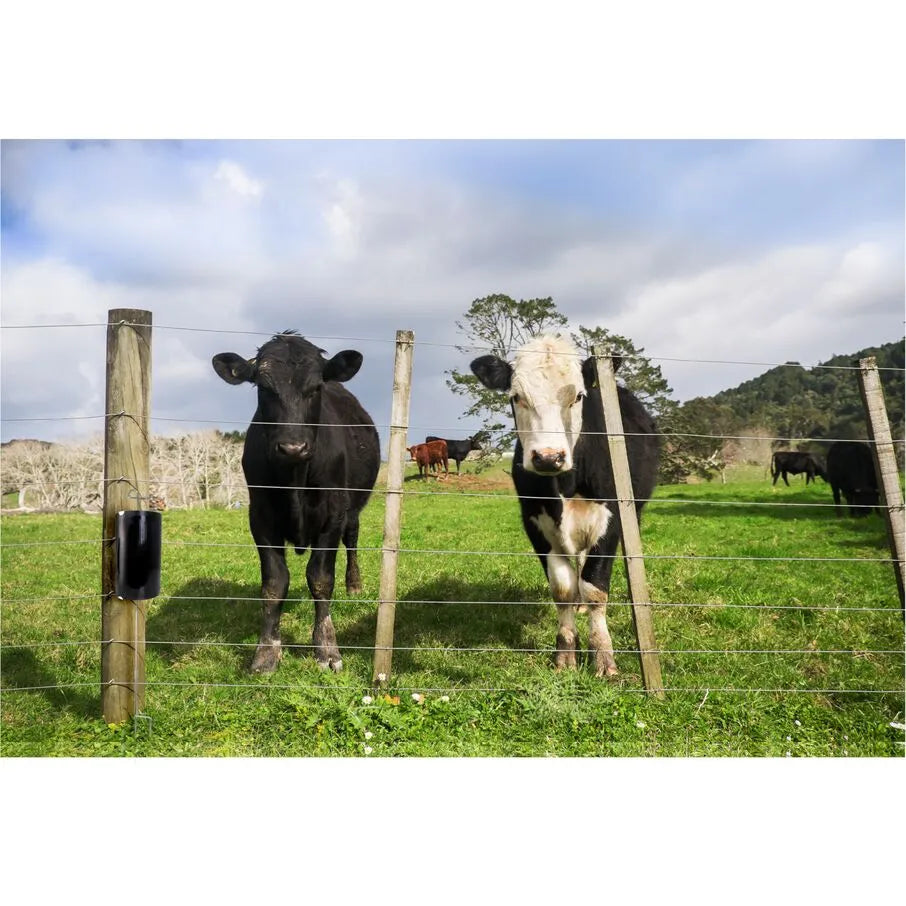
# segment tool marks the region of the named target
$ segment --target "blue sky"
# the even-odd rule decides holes
[[[678,399],[711,394],[764,371],[758,367],[670,362],[677,358],[813,364],[831,356],[903,336],[904,148],[902,141],[344,140],[133,141],[79,142],[16,140],[2,143],[2,324],[103,322],[110,307],[148,308],[155,320],[153,412],[158,433],[240,424],[252,414],[252,392],[220,383],[209,365],[212,354],[229,350],[251,355],[267,333],[294,327],[309,336],[356,338],[320,341],[330,353],[346,346],[362,349],[366,364],[351,385],[380,425],[389,421],[392,339],[397,328],[414,329],[417,346],[411,432],[465,435],[476,425],[459,419],[463,406],[444,386],[444,372],[468,363],[452,346],[463,339],[454,327],[473,299],[500,291],[519,298],[551,296],[573,325],[602,326],[630,337],[660,364]],[[23,423],[8,420],[33,415],[80,417],[103,413],[103,328],[2,331],[3,436],[63,437],[99,429],[91,420]],[[183,331],[162,327],[250,331],[249,336]]]

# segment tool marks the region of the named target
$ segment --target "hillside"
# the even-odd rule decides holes
[[[892,431],[895,438],[903,438],[904,428],[904,342],[899,341],[842,355],[836,355],[812,369],[784,366],[775,367],[756,378],[714,395],[711,399],[717,405],[727,407],[738,427],[759,425],[768,428],[778,437],[866,438],[867,430],[856,371],[834,369],[842,366],[851,367],[867,356],[875,356],[879,368],[894,368],[900,371],[881,371],[880,375]]]

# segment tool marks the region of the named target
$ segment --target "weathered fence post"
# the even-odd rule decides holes
[[[389,678],[391,668],[397,586],[398,555],[401,525],[402,489],[409,413],[414,334],[411,330],[399,330],[396,334],[396,344],[388,456],[387,485],[378,610],[373,667],[373,684],[385,683]]]
[[[106,401],[102,546],[102,631],[101,696],[104,721],[118,724],[141,710],[144,700],[145,676],[145,630],[146,602],[120,599],[115,595],[116,565],[115,525],[117,512],[138,509],[149,492],[150,462],[149,416],[150,412],[152,314],[147,310],[113,309],[108,312],[106,367]]]
[[[641,539],[630,472],[623,425],[612,359],[601,347],[595,347],[593,351],[601,397],[620,515],[621,537],[635,632],[639,648],[642,675],[645,688],[659,698],[664,697],[660,663],[656,645],[651,615],[650,600],[641,545]]]
[[[873,443],[875,467],[879,485],[889,543],[901,606],[904,607],[904,560],[906,556],[906,540],[904,536],[904,506],[900,487],[897,460],[875,357],[868,357],[860,360],[860,390],[867,417],[869,436]]]

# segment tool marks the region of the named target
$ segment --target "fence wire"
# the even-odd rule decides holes
[[[0,329],[13,330],[60,328],[84,328],[118,326],[146,328],[152,325],[154,330],[163,330],[199,333],[272,337],[282,332],[226,329],[203,327],[191,327],[178,325],[142,324],[122,320],[115,322],[107,322],[27,324],[0,324]],[[828,365],[824,364],[805,365],[797,362],[775,362],[705,359],[694,359],[648,355],[616,353],[620,358],[627,361],[665,361],[693,364],[741,365],[774,368],[795,368],[801,370],[823,369],[827,370],[860,371],[859,366]],[[412,346],[453,349],[464,354],[474,352],[497,353],[496,347],[476,344],[452,343],[442,343],[430,341],[413,341]],[[304,339],[311,341],[362,342],[393,344],[397,340],[385,337],[365,337],[330,335],[305,335]],[[905,372],[905,368],[889,367],[878,367],[878,371]],[[572,353],[551,352],[552,355],[575,357]]]
[[[379,692],[369,685],[360,686],[317,684],[294,684],[270,682],[256,683],[250,682],[236,683],[152,681],[123,683],[110,680],[106,685],[116,685],[131,689],[170,688],[251,690],[260,692],[273,690],[290,691],[319,691],[339,693],[358,690],[371,700],[362,704],[370,704],[391,692],[418,694],[506,694],[529,695],[531,690],[520,686],[505,687],[455,686],[437,687],[386,685]],[[782,687],[747,688],[704,686],[659,686],[657,690],[667,693],[689,693],[699,695],[704,693],[751,694],[848,694],[871,695],[903,694],[903,689],[830,688]],[[99,688],[102,684],[98,682],[80,682],[32,686],[4,687],[1,693],[46,691],[73,688]],[[650,690],[634,687],[610,685],[611,690],[621,693],[648,695]]]
[[[833,656],[859,658],[869,656],[905,656],[902,649],[855,650],[851,649],[653,649],[623,648],[614,653],[713,656]],[[670,686],[662,691],[681,694],[723,693],[734,694],[903,694],[903,689],[868,689],[780,687],[755,688]],[[762,604],[728,604],[716,602],[649,602],[652,608],[736,608],[750,610],[776,610],[901,613],[898,607],[861,607],[834,605]],[[642,559],[737,562],[895,563],[891,558],[715,556],[649,554]],[[356,687],[321,684],[170,682],[146,681],[130,686],[211,689],[262,689],[351,691]],[[860,372],[859,366],[697,359],[656,356],[622,355],[623,359],[722,365],[737,365]],[[726,501],[659,498],[633,498],[634,503],[719,506],[829,508],[837,504],[772,501]],[[497,653],[554,654],[554,648],[531,648],[394,646],[394,650],[445,653]],[[423,693],[526,693],[525,688],[468,686],[436,688],[388,686],[380,691]],[[394,548],[398,553],[492,557],[538,557],[534,552],[405,548]],[[720,441],[788,442],[790,438],[753,435],[706,434],[664,432],[654,435],[663,438],[689,438]],[[96,647],[116,640],[0,643],[0,650],[58,647]],[[400,604],[439,605],[549,605],[550,601],[468,601],[399,599]],[[190,419],[153,414],[149,420],[174,423],[307,426],[297,422],[273,423],[255,421]],[[99,420],[122,416],[123,412],[77,416],[40,416],[0,419],[4,423]],[[101,593],[86,593],[2,599],[2,604],[96,600]],[[154,324],[154,329],[203,333],[274,337],[274,332],[229,330]],[[2,543],[2,548],[28,548],[55,545],[94,545],[110,543],[113,539],[96,539]],[[148,646],[255,647],[257,643],[233,642],[148,640]],[[57,689],[99,687],[97,682],[3,687],[0,694]],[[83,324],[2,324],[0,328],[10,330],[111,326],[109,321]],[[159,600],[232,601],[262,602],[265,598],[209,596],[161,595]],[[188,547],[253,548],[286,547],[253,544],[169,541],[168,545]],[[309,340],[392,344],[396,340],[372,337],[308,336]],[[320,491],[364,490],[410,496],[433,496],[450,492],[406,490],[316,488]],[[420,342],[416,346],[455,349],[462,353],[494,350],[485,346]],[[458,496],[474,498],[511,497],[511,493],[456,492]],[[809,437],[796,439],[803,442],[831,443],[852,438]],[[462,434],[463,427],[429,426],[422,430]],[[379,599],[337,598],[333,602],[380,603]],[[343,645],[347,650],[374,651],[376,646]],[[611,686],[622,692],[647,693],[643,688]],[[115,482],[123,479],[83,479],[80,484]],[[411,426],[380,424],[376,428],[413,430]],[[285,644],[283,648],[309,650],[315,645]],[[319,429],[361,427],[357,425],[317,425]],[[296,489],[292,486],[254,485],[250,488]],[[159,486],[181,482],[152,479],[147,483]],[[878,367],[878,371],[902,373],[906,368]],[[380,552],[385,547],[360,547],[359,552]],[[629,602],[611,602],[608,607],[635,606]],[[623,437],[652,436],[642,433],[624,432]],[[308,598],[286,598],[286,604],[295,601],[309,602]],[[120,320],[116,325],[148,327]],[[598,502],[614,504],[620,500],[602,498]],[[577,649],[577,653],[590,654],[590,649]],[[860,441],[869,445],[876,442],[867,438]],[[224,481],[207,486],[229,486]],[[336,550],[340,548],[309,548],[313,550]],[[902,446],[906,441],[897,439],[892,442]],[[373,686],[360,687],[372,694]],[[591,557],[623,557],[595,554]]]

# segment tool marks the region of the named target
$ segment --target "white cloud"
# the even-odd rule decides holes
[[[241,166],[234,161],[222,160],[219,164],[214,174],[214,178],[225,183],[234,193],[245,198],[257,199],[261,197],[264,187],[264,183],[249,176]]]
[[[779,362],[794,360],[810,366],[837,353],[895,340],[901,327],[891,315],[904,292],[900,255],[895,249],[872,243],[859,243],[854,246],[812,245],[775,249],[755,259],[730,262],[686,276],[651,280],[630,298],[630,306],[605,326],[637,339],[643,338],[647,353],[654,356],[745,362]],[[709,394],[749,378],[764,369],[733,368],[724,371],[721,385],[714,386],[714,375],[705,368],[694,369],[667,363],[662,365],[680,399]]]
[[[369,153],[345,147],[348,159],[312,160],[321,151],[267,143],[249,148],[218,148],[210,157],[131,145],[70,152],[59,146],[15,146],[4,154],[4,194],[52,254],[6,255],[2,275],[4,323],[105,321],[108,308],[131,307],[154,311],[154,411],[179,419],[247,418],[252,409],[249,395],[223,385],[210,370],[210,355],[227,349],[250,355],[263,338],[169,331],[164,326],[273,331],[294,327],[309,335],[365,336],[366,366],[353,391],[367,398],[377,421],[386,421],[388,342],[397,328],[415,328],[417,341],[451,345],[462,339],[454,327],[473,299],[497,291],[524,298],[550,295],[573,325],[602,326],[630,337],[650,355],[680,358],[811,362],[897,337],[902,329],[903,273],[902,222],[855,220],[843,238],[827,231],[820,217],[803,228],[804,239],[777,238],[770,231],[753,243],[720,244],[718,218],[705,229],[637,217],[631,229],[607,208],[568,204],[547,188],[538,196],[457,175],[403,166],[371,171]],[[92,335],[85,331],[3,331],[4,414],[79,414],[94,408],[103,384],[103,328]],[[458,352],[439,346],[416,352],[419,394],[412,411],[435,426],[455,427],[462,404],[443,387],[443,369],[468,366]],[[676,199],[721,185],[734,196],[759,161],[752,151],[741,162],[731,155],[711,175],[698,161],[670,198],[655,203],[703,207]],[[680,399],[717,392],[764,370],[662,364]],[[713,191],[706,202],[719,217],[749,225],[749,212],[726,205]],[[155,425],[167,434],[191,422]],[[4,425],[4,436],[22,436],[16,426]]]

